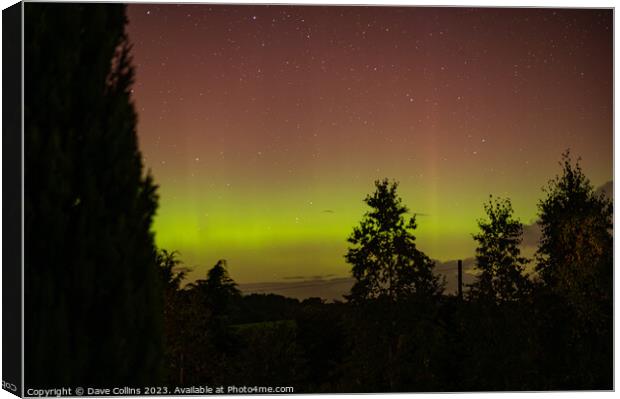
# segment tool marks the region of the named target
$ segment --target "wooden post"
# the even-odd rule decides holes
[[[184,357],[182,352],[180,355],[180,369],[179,374],[180,372],[179,379],[179,383],[182,387],[184,384]]]
[[[458,297],[461,301],[463,297],[462,286],[462,260],[459,259],[458,262],[458,281],[457,285],[458,293]]]

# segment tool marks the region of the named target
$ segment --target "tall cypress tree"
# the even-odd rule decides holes
[[[25,256],[25,366],[27,387],[74,385],[118,386],[139,384],[159,379],[161,364],[161,289],[157,276],[155,247],[150,225],[157,206],[156,188],[150,176],[145,177],[136,134],[136,114],[130,96],[134,73],[129,55],[129,45],[124,29],[126,23],[125,6],[117,4],[60,4],[26,3],[25,8]]]

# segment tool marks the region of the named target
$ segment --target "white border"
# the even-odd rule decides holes
[[[325,0],[303,0],[285,1],[281,0],[261,1],[242,1],[238,2],[222,0],[200,1],[186,0],[176,3],[220,3],[251,4],[296,4],[319,5],[323,4],[356,5],[402,5],[407,6],[416,5],[425,6],[510,7],[552,7],[569,8],[573,7],[602,8],[615,7],[615,1],[582,1],[570,0],[524,1],[478,0],[473,3],[461,0],[441,1],[415,0],[383,0],[365,1],[339,0],[335,1]],[[498,393],[454,394],[415,394],[416,398],[424,399],[429,398],[441,398],[457,396],[472,397],[483,396],[490,399],[501,398],[524,398],[557,397],[582,398],[616,396],[613,392],[598,393],[588,392],[555,392],[551,393]],[[616,115],[619,107],[615,101],[615,95],[617,87],[615,78],[618,68],[615,57],[618,40],[618,33],[615,28],[616,24],[616,15],[614,10],[614,138],[614,176],[620,176],[619,170],[620,166],[615,162],[615,155],[618,151],[618,143],[615,139]],[[619,286],[619,273],[615,273],[620,262],[614,253],[614,286],[616,290]],[[383,398],[409,396],[413,397],[414,394],[380,394],[375,396]],[[0,4],[3,9],[13,5],[17,1],[5,0],[0,0]],[[171,3],[171,1],[159,0],[149,1],[125,1],[133,3]],[[0,389],[0,399],[7,399],[16,397],[5,391]],[[324,395],[328,397],[349,398],[360,397],[358,395]],[[620,381],[617,362],[614,369],[615,385]],[[618,303],[618,295],[614,295],[614,316],[617,315]],[[618,334],[617,328],[614,332],[614,354],[617,355],[615,344]],[[23,71],[23,13],[22,15],[22,73]],[[22,296],[24,286],[23,265],[22,263]],[[313,397],[317,395],[295,395],[295,397]],[[22,260],[24,255],[23,234],[22,230]],[[614,183],[614,198],[618,198],[616,187]],[[24,198],[23,179],[22,173],[22,203]],[[23,133],[22,135],[22,171],[23,167]],[[282,396],[260,395],[262,397],[272,397],[276,398]],[[241,395],[237,397],[251,398],[250,395]],[[22,127],[23,125],[23,97],[22,99]],[[22,329],[23,325],[23,299],[22,301]],[[1,182],[2,167],[0,163],[0,180]],[[0,20],[0,44],[1,42],[1,18]],[[616,328],[616,318],[614,317],[614,328]],[[0,339],[0,353],[3,347]],[[614,236],[614,249],[617,249]],[[0,376],[3,370],[0,363]],[[84,0],[84,2],[93,2],[93,0]],[[0,197],[2,192],[2,188],[0,183]],[[2,146],[0,142],[0,155],[2,150]],[[0,288],[1,286],[2,278],[0,274]],[[3,218],[0,213],[0,224]],[[0,252],[3,246],[0,241]],[[22,78],[22,94],[24,83]],[[22,211],[22,226],[24,216]],[[23,338],[22,340],[22,356],[23,352]],[[0,198],[0,207],[3,202]],[[0,330],[2,321],[0,317]],[[2,234],[0,229],[0,240]],[[0,74],[2,69],[0,64]]]

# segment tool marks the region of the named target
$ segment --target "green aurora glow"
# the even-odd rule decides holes
[[[418,216],[417,243],[432,258],[442,260],[473,257],[476,220],[483,216],[483,204],[490,194],[510,197],[517,216],[525,223],[534,222],[543,185],[559,172],[560,154],[567,148],[582,158],[583,169],[596,187],[612,179],[613,156],[611,12],[603,10],[466,9],[331,7],[291,7],[133,4],[129,6],[129,30],[136,66],[134,97],[139,116],[138,132],[145,163],[159,184],[160,204],[154,227],[157,245],[178,252],[185,264],[193,269],[188,279],[201,278],[218,259],[227,259],[232,278],[241,283],[277,281],[293,276],[348,275],[350,268],[344,262],[348,236],[366,211],[363,198],[373,190],[373,180],[387,177],[399,181],[402,200]]]

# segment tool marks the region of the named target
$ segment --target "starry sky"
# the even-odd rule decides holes
[[[420,249],[441,262],[474,256],[473,234],[489,194],[511,197],[517,218],[527,224],[535,220],[543,185],[560,171],[560,154],[567,148],[582,158],[582,168],[596,187],[609,182],[613,174],[612,10],[295,6],[257,6],[130,4],[128,13],[136,76],[133,95],[139,117],[138,134],[145,163],[159,185],[160,205],[154,226],[158,246],[179,251],[185,264],[193,269],[189,279],[201,278],[220,258],[226,259],[232,278],[241,283],[349,276],[350,267],[344,262],[348,236],[366,210],[363,198],[374,189],[373,180],[386,177],[399,181],[402,200],[418,218],[417,241]]]

